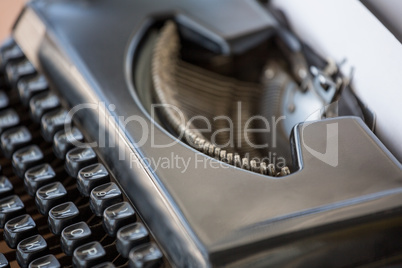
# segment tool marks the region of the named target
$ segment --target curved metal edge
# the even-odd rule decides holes
[[[103,155],[103,159],[118,181],[121,187],[137,209],[159,244],[173,266],[184,267],[210,267],[208,256],[200,243],[196,243],[196,237],[185,223],[168,192],[164,188],[158,178],[145,166],[140,165],[130,166],[129,161],[116,161],[119,152],[123,150],[126,154],[126,159],[136,159],[140,164],[141,153],[133,145],[132,138],[121,131],[120,124],[117,116],[105,108],[99,112],[115,120],[115,128],[106,128],[106,136],[114,135],[118,137],[117,144],[125,149],[107,147],[97,150]],[[16,42],[22,47],[28,58],[38,70],[42,70],[49,80],[50,84],[57,86],[59,94],[63,95],[71,107],[85,102],[90,103],[97,101],[106,102],[95,82],[88,78],[89,71],[75,53],[73,48],[66,43],[61,44],[62,37],[46,21],[39,9],[35,8],[35,2],[30,2],[26,7],[15,28]],[[103,127],[97,119],[98,112],[88,111],[84,117],[77,118],[80,124],[85,126],[84,133],[87,139],[92,140],[91,137],[97,137],[99,130]],[[26,32],[33,28],[43,29],[47,31],[31,32],[30,39],[22,38]],[[127,53],[131,54],[133,50],[128,49]],[[134,46],[136,41],[134,40],[130,47]],[[57,77],[58,81],[52,78]]]

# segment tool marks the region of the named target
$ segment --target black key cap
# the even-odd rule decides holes
[[[85,148],[75,148],[69,151],[66,156],[65,167],[66,170],[68,174],[74,178],[77,178],[79,170],[80,170],[86,166],[88,166],[97,162],[97,158],[95,153],[92,149],[88,147],[83,147]]]
[[[131,250],[129,254],[129,267],[133,268],[148,267],[146,268],[156,267],[160,267],[162,263],[162,258],[163,256],[161,252],[156,244],[152,242],[146,244],[138,246]]]
[[[18,60],[23,58],[24,56],[23,52],[22,51],[12,38],[8,38],[5,42],[1,44],[0,49],[0,73],[4,71],[6,64],[12,61]]]
[[[36,166],[29,169],[25,172],[24,181],[24,185],[26,190],[29,195],[34,196],[35,196],[36,192],[39,188],[56,180],[56,174],[53,169],[49,164],[43,164]]]
[[[42,152],[38,146],[36,145],[32,145],[20,149],[16,151],[13,155],[12,160],[12,164],[16,175],[22,178],[24,177],[24,173],[30,168],[39,164],[42,162],[44,157]]]
[[[14,192],[13,187],[13,186],[9,180],[4,176],[0,176],[0,199],[1,199],[12,194]]]
[[[62,231],[61,238],[60,243],[61,241],[61,247],[64,253],[69,256],[72,256],[74,251],[78,246],[91,242],[92,236],[91,230],[85,222],[80,222],[75,224],[74,224],[67,227]]]
[[[135,247],[141,244],[145,243],[149,241],[149,234],[147,230],[143,224],[138,222],[139,223],[134,223],[127,226],[121,228],[117,233],[116,247],[118,252],[125,258],[128,258],[130,250]]]
[[[70,124],[71,122],[71,118],[66,115],[68,114],[67,110],[61,108],[54,111],[51,111],[44,114],[41,119],[41,132],[44,139],[48,142],[52,142],[54,136],[56,132],[63,129],[65,124],[65,123]]]
[[[98,163],[85,167],[79,171],[77,181],[77,187],[81,195],[88,197],[90,194],[93,188],[104,184],[109,182],[110,181],[109,176],[109,174],[107,170],[102,164]]]
[[[4,233],[4,238],[7,244],[10,248],[15,249],[20,241],[26,238],[37,234],[37,230],[36,225],[33,219],[27,214],[16,217],[10,220],[5,224]]]
[[[136,218],[136,214],[134,210],[131,205],[127,202],[122,202],[117,204],[116,204],[106,208],[103,214],[103,226],[108,235],[114,237],[116,236],[118,230],[122,227],[131,223],[135,222]]]
[[[17,195],[11,195],[0,200],[0,228],[4,228],[5,223],[9,220],[25,213],[25,208],[23,203]]]
[[[95,188],[91,191],[90,200],[90,207],[93,212],[99,217],[103,215],[103,211],[108,207],[117,203],[123,201],[122,194],[118,186],[114,183],[109,183],[102,185]]]
[[[20,126],[4,131],[4,132],[1,136],[0,140],[1,142],[1,148],[3,153],[5,157],[10,158],[12,157],[12,155],[16,150],[26,146],[32,142],[32,137],[30,131],[24,126]]]
[[[106,257],[106,253],[104,249],[100,243],[98,242],[90,242],[90,243],[83,245],[79,247],[74,251],[73,258],[73,265],[78,268],[81,268],[92,267],[105,261]]]
[[[63,130],[58,131],[55,135],[53,141],[53,151],[57,158],[61,159],[65,159],[65,157],[68,151],[74,147],[73,143],[71,143],[76,141],[80,142],[84,142],[84,138],[81,132],[78,128],[74,127],[71,130],[70,134],[68,134]]]
[[[68,202],[58,205],[50,210],[48,220],[49,228],[52,232],[53,233],[57,235],[60,235],[63,229],[68,226],[79,221],[80,219],[79,211],[75,204],[71,202]]]
[[[67,202],[68,200],[67,192],[63,185],[59,182],[55,182],[50,184],[43,186],[37,190],[35,200],[36,205],[39,211],[42,215],[47,215],[52,208],[60,204]]]
[[[18,61],[14,62],[10,62],[10,63],[6,65],[6,76],[9,83],[12,88],[16,88],[17,84],[17,83],[21,78],[34,75],[36,72],[34,66],[26,59],[25,59]]]
[[[29,268],[60,268],[61,266],[59,262],[56,258],[55,256],[50,254],[39,258],[33,261],[29,264]]]
[[[17,249],[16,255],[18,264],[23,268],[28,267],[29,264],[34,260],[47,254],[48,254],[48,249],[47,244],[44,238],[40,235],[36,235],[31,237],[30,237],[23,240],[18,244]]]
[[[0,268],[10,268],[9,263],[8,261],[2,253],[0,253]]]
[[[20,119],[18,115],[15,111],[14,109],[10,108],[0,112],[0,134],[4,132],[6,130],[16,126],[20,123]]]
[[[60,101],[58,96],[51,92],[46,92],[35,96],[30,100],[29,105],[31,118],[37,123],[41,122],[41,119],[44,114],[59,107],[60,107]]]
[[[30,100],[33,96],[45,91],[48,89],[48,84],[46,78],[42,75],[37,75],[33,77],[27,77],[23,78],[17,83],[17,87],[20,99],[23,105],[26,106],[28,105]]]
[[[7,95],[4,91],[0,91],[0,110],[2,110],[8,107],[9,103],[9,99]]]
[[[113,268],[116,266],[114,265],[110,262],[105,262],[100,264],[99,264],[93,267],[94,268]]]

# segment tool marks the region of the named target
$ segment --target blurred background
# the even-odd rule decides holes
[[[0,0],[0,42],[3,40],[10,34],[12,26],[16,19],[23,6],[23,4],[27,1],[23,0]]]

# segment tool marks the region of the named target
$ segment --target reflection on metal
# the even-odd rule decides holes
[[[167,22],[162,29],[155,46],[152,62],[152,75],[155,99],[158,104],[167,104],[160,110],[162,119],[174,133],[180,137],[191,146],[207,155],[240,168],[271,176],[284,176],[290,174],[290,170],[286,165],[278,167],[266,156],[273,153],[275,157],[282,157],[286,164],[291,163],[291,155],[289,145],[289,136],[294,126],[317,113],[313,119],[320,119],[325,117],[325,106],[332,102],[338,90],[337,85],[332,80],[331,75],[337,71],[336,66],[330,65],[323,71],[313,66],[311,72],[301,51],[291,52],[281,47],[292,66],[298,66],[288,71],[281,61],[276,59],[267,59],[267,66],[263,69],[260,83],[245,82],[210,71],[185,61],[180,58],[181,45],[176,25],[172,22]],[[253,129],[262,129],[267,126],[262,123],[268,121],[270,131],[254,133],[243,133],[243,127],[249,124],[252,117],[267,120],[254,124]],[[206,121],[212,124],[208,133],[202,130],[208,127]],[[225,119],[231,119],[231,124],[226,120],[216,120],[216,118]],[[288,42],[296,43],[287,35]],[[232,143],[233,137],[237,139],[237,143]],[[234,129],[232,133],[227,129]],[[196,118],[205,120],[192,120]]]

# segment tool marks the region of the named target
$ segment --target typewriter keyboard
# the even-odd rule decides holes
[[[71,135],[78,141],[86,141],[78,125],[74,126],[68,136],[63,128],[68,110],[57,96],[49,87],[45,77],[37,72],[16,44],[10,39],[0,47],[0,144],[1,152],[0,163],[1,167],[0,186],[0,267],[161,267],[168,267],[167,262],[160,249],[135,209],[126,197],[108,168],[97,156],[96,148],[84,147],[75,147],[71,142]]]

